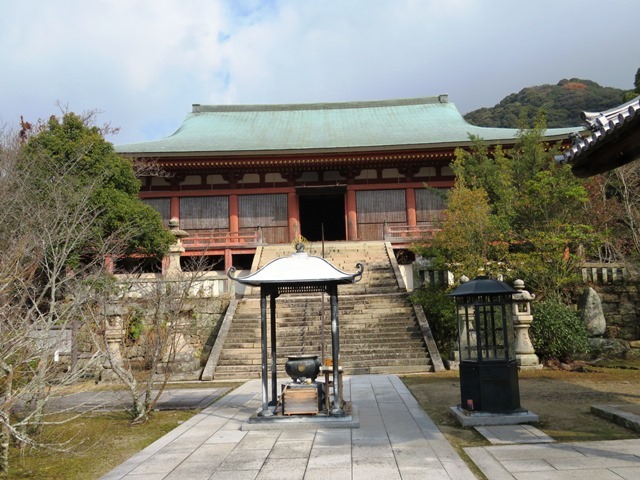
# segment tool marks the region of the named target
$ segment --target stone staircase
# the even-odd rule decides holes
[[[406,291],[400,288],[384,242],[325,242],[325,258],[338,268],[348,273],[355,272],[357,261],[365,264],[364,275],[359,283],[339,286],[338,291],[341,363],[346,374],[391,373],[408,373],[432,371],[432,364],[425,343],[424,335]],[[331,337],[329,295],[318,294],[284,294],[277,299],[276,333],[279,376],[284,379],[284,363],[288,355],[315,354],[321,356],[324,342],[324,358],[331,358]],[[215,380],[258,378],[261,368],[259,288],[248,290],[238,303],[213,374]],[[293,251],[290,245],[275,245],[262,248],[260,258],[254,259],[254,266],[261,267],[275,258],[291,255]],[[321,245],[313,244],[305,249],[311,255],[321,256]],[[324,317],[324,335],[322,323]]]

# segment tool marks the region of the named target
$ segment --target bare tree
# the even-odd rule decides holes
[[[7,471],[9,446],[12,439],[24,446],[45,446],[37,436],[48,420],[47,403],[55,389],[74,382],[88,369],[92,368],[97,356],[90,357],[74,370],[60,364],[60,353],[68,350],[70,325],[75,322],[82,322],[86,308],[96,291],[93,287],[104,275],[102,260],[106,252],[111,250],[110,240],[97,237],[95,226],[100,212],[90,205],[94,184],[79,185],[66,170],[41,168],[52,159],[46,157],[21,159],[21,145],[10,135],[4,134],[0,146],[0,221],[4,227],[0,231],[0,375],[0,472]]]
[[[192,298],[202,280],[202,268],[167,278],[145,280],[141,275],[132,275],[120,279],[118,286],[120,291],[106,308],[110,309],[98,320],[105,323],[104,330],[114,329],[121,339],[115,346],[109,334],[99,337],[111,368],[118,380],[124,384],[130,395],[132,423],[145,422],[177,369],[189,362],[196,369],[194,356],[187,339],[194,329],[195,316]],[[135,359],[123,354],[121,345],[126,344],[129,339],[141,354]],[[128,310],[121,308],[124,303],[129,306]],[[114,320],[108,324],[110,316]]]
[[[637,161],[615,169],[614,173],[615,177],[615,183],[623,210],[623,222],[628,229],[628,233],[632,241],[634,251],[636,255],[640,254],[640,166]]]
[[[138,199],[139,184],[131,162],[117,155],[103,135],[115,133],[109,124],[99,128],[94,125],[96,111],[75,115],[62,106],[63,118],[52,117],[32,124],[22,119],[18,133],[0,129],[0,288],[0,454],[0,472],[8,470],[8,451],[12,439],[22,445],[43,446],[38,435],[48,421],[51,395],[60,387],[74,382],[97,363],[102,351],[94,348],[80,361],[77,348],[79,335],[85,331],[88,337],[94,336],[96,323],[91,321],[110,292],[113,279],[104,268],[105,259],[135,253],[151,256],[162,255],[174,239],[163,227],[159,214]],[[60,352],[73,354],[69,365],[62,365]]]

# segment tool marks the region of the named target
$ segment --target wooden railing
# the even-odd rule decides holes
[[[407,225],[390,225],[385,222],[383,232],[384,236],[384,240],[393,243],[404,243],[432,238],[439,229],[432,224],[421,224],[413,226]]]
[[[242,231],[238,232],[222,231],[190,231],[188,237],[182,239],[182,244],[186,250],[200,250],[213,248],[230,247],[239,247],[237,246],[248,247],[263,245],[262,229],[259,227],[252,231]]]

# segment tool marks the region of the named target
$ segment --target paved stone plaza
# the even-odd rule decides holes
[[[360,428],[312,428],[287,427],[271,430],[243,430],[246,420],[261,406],[259,380],[249,381],[105,475],[103,480],[218,479],[396,479],[463,480],[476,478],[396,375],[365,375],[345,378],[345,397],[358,407]],[[469,456],[490,480],[562,480],[592,478],[602,480],[640,479],[640,440],[585,442],[578,444],[540,444],[496,445],[464,449]],[[510,432],[496,431],[492,434],[508,439]]]

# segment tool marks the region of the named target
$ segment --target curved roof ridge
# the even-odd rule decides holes
[[[237,105],[212,105],[192,104],[192,113],[223,112],[245,112],[278,111],[315,110],[348,109],[389,107],[448,103],[448,94],[441,94],[436,96],[416,97],[412,98],[358,101],[338,102],[290,104],[259,104]]]
[[[518,137],[518,129],[480,127],[468,124],[446,94],[438,96],[358,102],[321,103],[282,105],[231,105],[211,106],[195,105],[174,134],[159,140],[116,146],[118,152],[130,155],[134,154],[170,156],[175,155],[213,155],[345,151],[433,148],[471,144],[470,136],[476,136],[493,143],[516,142]],[[584,128],[547,129],[546,137],[564,136]]]
[[[585,111],[581,114],[583,119],[588,123],[591,128],[596,128],[601,125],[596,125],[598,118],[605,118],[607,121],[614,120],[622,114],[624,118],[630,115],[635,115],[640,108],[640,96],[636,96],[636,97],[618,106],[610,108],[610,109],[597,112],[595,111]]]

